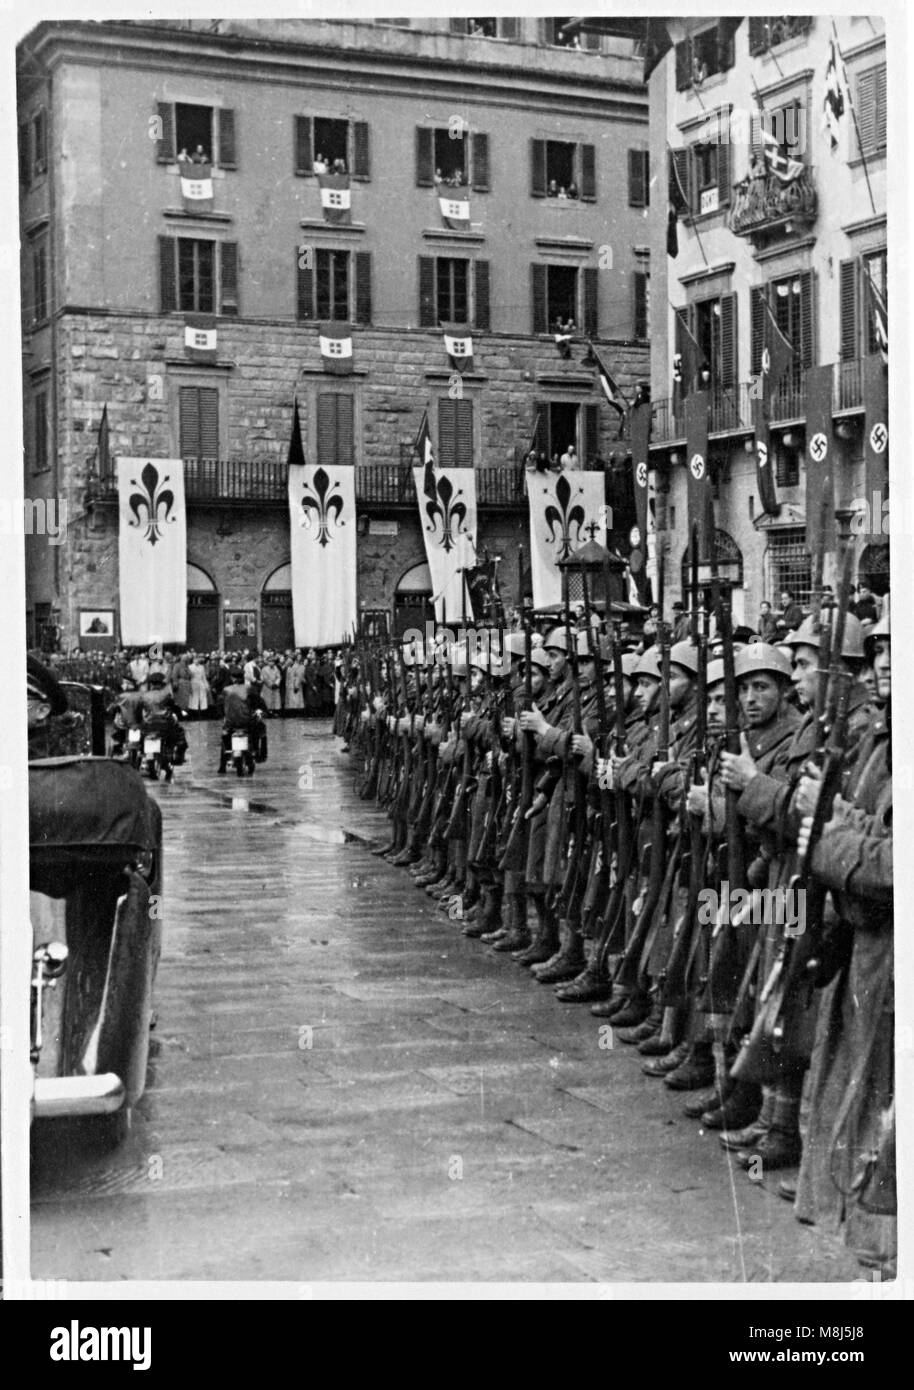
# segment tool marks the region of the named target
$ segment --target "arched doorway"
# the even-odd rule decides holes
[[[394,595],[393,636],[398,639],[410,628],[424,629],[425,622],[434,622],[434,609],[432,603],[432,590],[429,566],[425,561],[414,565],[403,574],[396,586]]]
[[[189,650],[206,653],[220,648],[220,608],[219,595],[211,576],[197,565],[186,563],[187,605],[186,645]]]
[[[745,604],[743,558],[738,545],[726,531],[717,528],[714,533],[714,557],[719,569],[721,579],[729,581],[730,587],[732,623],[735,627],[745,623]],[[691,581],[691,563],[690,548],[688,545],[683,554],[681,568],[681,580],[683,597],[687,596]],[[710,583],[702,588],[705,602],[710,602]],[[700,570],[703,579],[707,575],[708,567],[705,563]]]
[[[261,593],[261,650],[282,651],[294,647],[294,632],[291,584],[291,564],[287,562],[276,569],[268,576]]]

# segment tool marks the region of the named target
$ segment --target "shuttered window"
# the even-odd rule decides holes
[[[735,292],[721,296],[719,301],[720,319],[720,351],[715,378],[723,389],[731,389],[735,387],[738,379],[737,360],[737,297]]]
[[[570,200],[579,197],[582,201],[595,201],[597,196],[595,146],[562,141],[532,139],[530,143],[531,197],[556,197],[561,189]]]
[[[869,273],[874,287],[888,307],[887,262],[887,251],[883,249],[874,253],[865,255],[860,270],[861,277]],[[873,314],[869,306],[869,295],[861,284],[862,302],[867,305],[864,349],[867,354],[882,350],[876,336]]]
[[[219,166],[226,169],[237,169],[237,153],[235,123],[235,114],[232,109],[220,108],[218,112],[218,144],[217,155]]]
[[[471,401],[438,397],[438,447],[437,461],[440,467],[473,467],[473,406]]]
[[[19,176],[20,182],[27,187],[31,181],[31,155],[30,126],[28,122],[22,122],[18,128],[18,142]]]
[[[154,144],[155,158],[158,163],[174,163],[181,152],[191,155],[201,146],[205,161],[210,161],[224,169],[235,170],[238,166],[237,141],[235,111],[230,108],[220,108],[188,103],[157,102],[158,137]]]
[[[33,172],[36,177],[47,172],[48,163],[47,140],[47,114],[44,108],[40,108],[35,114],[33,121]]]
[[[33,293],[33,317],[35,322],[43,322],[49,315],[48,292],[47,259],[47,238],[42,238],[40,242],[34,244],[32,252]]]
[[[295,115],[294,120],[294,170],[296,175],[304,175],[311,174],[313,169],[312,126],[311,118],[307,116]]]
[[[597,334],[599,330],[598,321],[598,302],[599,272],[596,267],[584,267],[582,273],[583,293],[582,320],[584,333],[592,336]]]
[[[310,320],[314,318],[314,274],[310,248],[295,247],[297,299],[297,320]]]
[[[431,187],[435,184],[436,171],[440,170],[441,176],[446,179],[456,170],[472,190],[479,192],[489,192],[491,187],[489,134],[478,132],[470,133],[464,125],[461,132],[463,138],[456,138],[448,128],[416,127],[416,186]]]
[[[315,282],[316,317],[320,319],[345,321],[349,319],[349,252],[321,248],[316,251]]]
[[[186,238],[177,238],[178,258],[178,310],[208,313],[215,312],[215,306],[214,243]]]
[[[355,304],[354,323],[366,325],[372,322],[372,297],[371,252],[356,252],[355,257]]]
[[[370,179],[370,137],[368,123],[363,121],[354,121],[351,127],[351,171],[354,178],[365,180]]]
[[[669,150],[668,174],[669,178],[669,200],[677,214],[688,213],[691,208],[691,190],[689,150],[685,148]]]
[[[761,359],[764,340],[765,311],[764,306],[766,296],[776,324],[794,350],[793,383],[799,384],[803,371],[815,363],[817,325],[815,272],[804,271],[762,287],[754,287],[750,294],[751,318],[751,374],[758,375],[761,371]]]
[[[850,259],[841,262],[840,269],[840,355],[842,360],[852,360],[858,356],[858,277],[856,260]]]
[[[324,134],[319,136],[323,146],[328,130],[338,130],[333,149],[334,158],[338,151],[352,177],[364,181],[370,179],[370,133],[368,123],[361,121],[346,122],[317,118],[317,125]],[[307,176],[314,174],[315,146],[315,119],[307,115],[294,115],[293,120],[293,165],[295,176]],[[319,147],[317,152],[328,158],[328,148]]]
[[[472,187],[473,191],[486,192],[490,190],[489,141],[488,135],[483,133],[474,133],[471,137],[471,153]]]
[[[462,324],[469,322],[469,260],[441,257],[436,259],[436,319]]]
[[[48,443],[48,392],[40,391],[34,396],[34,403],[33,470],[37,472],[47,469],[50,465]]]
[[[548,327],[547,304],[547,266],[534,262],[531,268],[532,278],[532,330],[534,334],[546,334]]]
[[[634,299],[634,317],[633,334],[634,338],[640,341],[647,341],[650,336],[650,276],[648,272],[636,271],[633,277]]]
[[[355,463],[354,434],[354,396],[344,393],[323,393],[318,396],[317,407],[317,462],[325,468],[351,466]]]
[[[474,264],[474,286],[475,290],[474,299],[473,327],[481,331],[490,331],[490,263],[486,260],[477,260]]]
[[[886,145],[886,66],[883,64],[860,73],[857,78],[856,108],[862,148],[867,154],[884,149]]]
[[[160,236],[159,241],[159,265],[160,313],[176,312],[218,313],[227,316],[236,316],[239,310],[238,269],[238,246],[236,242],[217,242],[197,239]],[[216,292],[217,272],[219,287],[218,296]]]
[[[629,206],[639,208],[646,208],[649,204],[649,155],[647,151],[629,149],[628,154],[628,198]]]
[[[179,401],[179,449],[182,458],[202,458],[219,459],[219,393],[216,387],[181,386]]]
[[[220,278],[220,313],[224,316],[234,316],[238,314],[238,243],[226,241],[219,244]]]
[[[419,256],[418,261],[419,301],[419,327],[437,327],[440,322],[452,322],[458,324],[469,324],[482,331],[490,331],[490,262],[483,260],[472,262],[468,259],[460,258]],[[471,303],[471,285],[473,290],[473,298]]]
[[[432,129],[424,127],[416,127],[416,185],[422,187],[430,187],[434,185],[434,133]]]

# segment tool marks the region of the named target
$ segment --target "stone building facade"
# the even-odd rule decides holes
[[[467,34],[465,20],[42,23],[18,51],[26,497],[65,503],[68,528],[62,545],[27,537],[28,642],[76,646],[86,613],[118,610],[117,494],[97,432],[106,411],[110,455],[185,459],[190,645],[286,645],[291,642],[285,466],[294,400],[298,400],[306,459],[357,469],[359,609],[389,624],[413,619],[427,598],[423,544],[411,478],[412,444],[426,409],[439,461],[475,466],[480,507],[478,550],[500,555],[503,597],[515,603],[522,580],[517,548],[526,542],[526,504],[518,458],[534,438],[550,454],[574,442],[585,466],[605,469],[623,550],[627,533],[624,445],[583,351],[590,338],[627,396],[649,371],[650,319],[648,109],[640,62],[627,40],[604,38],[567,48],[553,20],[496,20],[494,33]],[[318,155],[345,160],[352,210],[342,223],[327,217],[313,165]],[[434,177],[458,160],[469,186],[469,225],[447,225]],[[353,372],[337,375],[320,355],[319,324],[340,318],[352,323]],[[199,143],[209,164],[212,198],[188,201],[177,156]],[[215,355],[204,362],[184,346],[187,314],[212,314],[218,332]],[[441,321],[462,322],[473,335],[473,365],[458,372],[444,350]],[[574,320],[570,357],[557,351],[554,324]]]

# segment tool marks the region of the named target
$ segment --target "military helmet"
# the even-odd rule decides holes
[[[566,631],[564,627],[553,627],[546,636],[543,643],[544,649],[555,649],[567,654],[568,648]]]
[[[504,646],[504,654],[515,657],[523,658],[525,653],[525,636],[523,632],[512,632],[506,635]]]
[[[818,617],[811,615],[801,623],[799,628],[785,636],[779,645],[793,647],[805,645],[815,649],[819,649],[822,626]],[[863,644],[863,627],[855,615],[847,613],[845,617],[845,626],[841,656],[846,659],[861,659],[865,656]]]
[[[576,633],[576,648],[578,658],[586,660],[596,659],[596,656],[599,650],[599,637],[595,632],[593,635],[593,656],[591,645],[586,630],[582,629]]]
[[[719,684],[724,680],[725,672],[723,659],[719,658],[711,661],[708,665],[706,675],[706,689],[709,690],[713,687]]]
[[[550,666],[550,661],[545,651],[541,648],[535,648],[531,650],[530,665],[541,669],[547,674]]]
[[[762,671],[781,676],[789,680],[791,676],[791,663],[787,656],[772,645],[761,642],[754,642],[735,655],[734,668],[736,679]]]
[[[658,680],[662,679],[659,660],[659,653],[656,646],[651,646],[639,657],[631,673],[633,677],[648,676]]]
[[[627,678],[633,679],[635,675],[640,662],[641,658],[636,652],[627,652],[622,655],[621,663],[623,675]]]
[[[874,640],[881,637],[889,638],[891,634],[890,631],[890,614],[887,606],[883,615],[867,634],[865,641]]]
[[[691,674],[696,674],[698,670],[698,648],[688,640],[674,643],[670,651],[670,662],[683,668]]]

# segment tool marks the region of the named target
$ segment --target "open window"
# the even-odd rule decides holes
[[[534,335],[563,331],[580,332],[591,335],[597,333],[598,271],[595,267],[581,267],[564,265],[532,263],[532,314]]]
[[[534,138],[531,142],[531,195],[535,197],[591,201],[596,199],[595,160],[595,146],[588,144]]]
[[[370,140],[368,122],[337,118],[295,115],[294,120],[294,173],[300,177],[323,173],[347,174],[356,179],[368,180],[370,176]]]
[[[465,122],[455,122],[454,127],[416,127],[416,184],[420,187],[430,187],[437,184],[456,186],[467,186],[478,192],[490,191],[490,171],[488,134],[469,131]]]
[[[190,103],[159,102],[158,107],[158,139],[155,145],[157,162],[164,163],[187,161],[216,165],[224,169],[237,168],[235,125],[235,114],[233,109]]]

